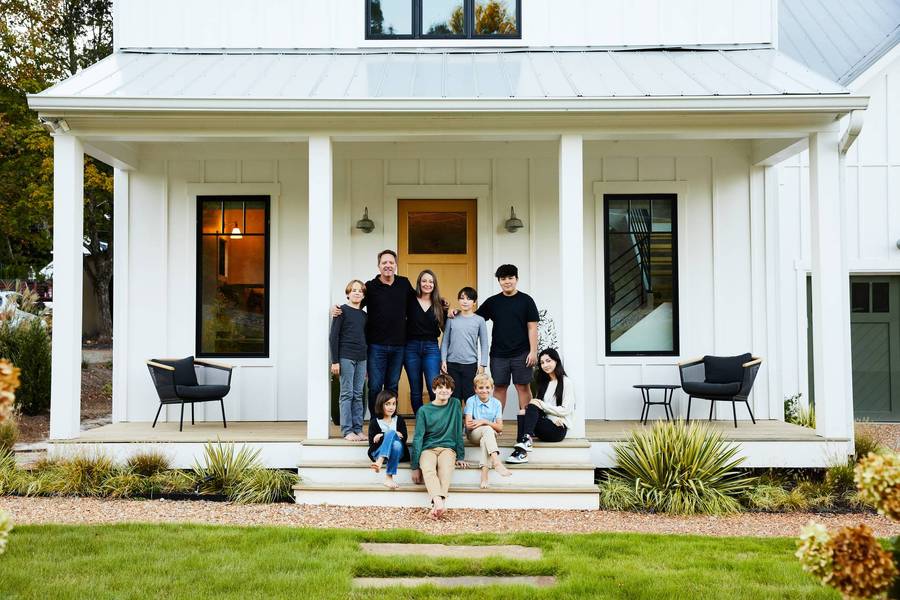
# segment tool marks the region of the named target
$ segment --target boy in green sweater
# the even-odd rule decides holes
[[[464,447],[462,409],[459,399],[451,397],[454,387],[454,380],[448,374],[440,374],[432,381],[432,388],[436,397],[432,402],[421,407],[416,416],[416,423],[411,452],[412,481],[417,484],[425,483],[426,489],[432,503],[431,517],[436,519],[442,517],[445,511],[445,502],[455,467],[467,468],[467,464],[464,460]]]

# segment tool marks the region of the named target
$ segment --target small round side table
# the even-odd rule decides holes
[[[640,421],[646,425],[649,414],[650,407],[654,405],[663,405],[665,412],[667,421],[671,419],[674,420],[674,413],[672,410],[671,403],[675,390],[680,389],[681,385],[659,384],[640,384],[632,386],[640,390],[643,401],[643,406]],[[651,390],[662,390],[662,401],[651,401],[650,396]]]

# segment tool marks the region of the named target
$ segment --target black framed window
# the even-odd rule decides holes
[[[269,329],[270,251],[269,236],[270,198],[266,196],[199,196],[197,203],[197,271],[196,355],[203,357],[269,357]]]
[[[606,194],[604,200],[605,293],[606,303],[606,351],[609,356],[660,355],[678,355],[677,230],[677,196],[673,194]]]
[[[366,39],[470,39],[521,38],[521,0],[366,0]]]

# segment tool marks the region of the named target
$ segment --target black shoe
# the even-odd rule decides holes
[[[526,451],[516,448],[510,456],[506,459],[505,463],[516,464],[528,463],[528,456]]]
[[[520,441],[515,444],[515,448],[519,449],[526,452],[530,452],[533,451],[533,441],[530,435],[525,435],[523,440]]]

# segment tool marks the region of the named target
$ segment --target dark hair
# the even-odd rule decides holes
[[[378,395],[375,402],[373,410],[376,418],[384,418],[384,404],[391,399],[397,399],[397,394],[389,390],[383,390]],[[395,416],[400,411],[395,410]]]
[[[553,372],[556,378],[556,383],[555,397],[557,406],[562,405],[564,380],[563,379],[566,375],[560,356],[557,350],[553,348],[547,348],[540,352],[538,359],[538,364],[542,356],[546,355],[556,362],[556,367]],[[546,373],[538,366],[536,375],[537,389],[537,397],[545,401],[544,395],[550,382],[550,376]]]
[[[509,264],[503,264],[498,267],[495,273],[495,277],[498,279],[510,277],[514,277],[518,278],[518,269],[515,265]]]
[[[421,286],[421,282],[424,275],[431,275],[433,282],[433,289],[430,294],[431,304],[430,308],[438,324],[440,330],[443,330],[444,326],[445,315],[443,305],[443,300],[439,291],[437,278],[434,272],[429,269],[425,269],[419,273],[416,284],[416,295],[421,298],[423,294]]]
[[[458,293],[457,299],[461,299],[464,294],[466,298],[473,301],[477,301],[477,292],[474,288],[466,286],[462,288]]]
[[[378,253],[378,255],[377,260],[379,264],[383,255],[388,254],[393,256],[395,260],[395,262],[398,260],[397,253],[394,251],[390,249],[385,249]]]
[[[452,377],[445,373],[441,373],[433,379],[432,384],[432,389],[439,387],[445,387],[451,389],[451,391],[455,389],[455,383]]]

